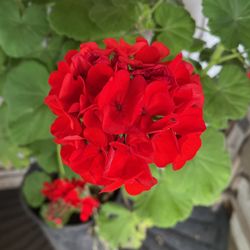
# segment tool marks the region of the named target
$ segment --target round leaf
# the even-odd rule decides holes
[[[106,1],[100,0],[99,1],[95,1],[93,7],[91,8],[90,15],[91,19],[104,31],[109,32],[107,33],[116,32],[121,33],[122,31],[126,31],[130,29],[133,25],[136,20],[135,5],[136,4],[132,1],[128,0],[110,0]]]
[[[181,181],[181,177],[177,183],[172,180],[171,176],[177,174],[171,168],[167,168],[162,170],[160,169],[161,173],[158,178],[158,184],[153,187],[150,191],[145,192],[138,196],[134,197],[135,203],[135,212],[144,218],[150,219],[155,226],[160,227],[169,227],[173,226],[178,222],[186,218],[191,213],[193,205],[191,198],[191,196],[186,194],[185,190],[182,190],[182,192],[177,192],[174,187],[176,187]],[[157,170],[155,165],[153,170]]]
[[[221,0],[217,1],[213,0],[203,0],[203,9],[204,13],[209,19],[209,26],[214,34],[219,36],[222,40],[223,44],[230,48],[234,48],[238,46],[238,44],[243,43],[248,49],[250,46],[250,4],[249,0]]]
[[[50,177],[47,175],[45,173],[36,171],[28,175],[25,179],[24,184],[22,188],[23,193],[25,198],[27,202],[30,206],[35,208],[41,206],[45,198],[42,194],[41,191],[43,187],[44,182],[48,182],[50,181]]]
[[[14,0],[0,0],[0,44],[5,52],[10,56],[15,57],[21,57],[29,55],[34,51],[41,49],[43,40],[49,29],[48,23],[46,17],[46,11],[45,7],[33,5],[24,10],[25,11],[21,14],[17,4]]]
[[[50,125],[52,124],[53,119],[53,115],[45,105],[42,105],[42,106],[36,109],[31,113],[29,113],[25,114],[18,119],[13,122],[9,123],[9,131],[10,129],[11,138],[19,144],[22,145],[26,145],[35,141],[40,140],[51,138],[51,134],[49,133],[50,129]]]
[[[8,106],[8,118],[10,133],[13,140],[19,144],[28,144],[34,141],[44,139],[50,138],[49,128],[53,118],[53,115],[43,103],[44,99],[48,91],[48,86],[47,81],[48,77],[48,73],[44,66],[36,62],[30,61],[24,61],[14,68],[8,73],[6,82],[4,88],[4,96]]]
[[[181,170],[176,171],[174,175],[169,176],[173,182],[178,183],[175,187],[174,185],[170,188],[177,191],[185,193],[185,195],[192,199],[195,205],[209,205],[213,203],[219,196],[228,183],[230,174],[230,167],[231,165],[229,156],[225,149],[224,140],[223,134],[209,127],[202,136],[202,146],[193,160],[187,162],[185,166]]]
[[[160,34],[159,34],[156,39],[166,44],[170,49],[173,54],[179,53],[182,49],[189,49],[193,43],[193,36],[195,29],[195,23],[188,12],[182,7],[167,3],[163,3],[156,9],[155,14],[155,18],[156,22],[160,25],[162,30]]]
[[[227,123],[228,119],[239,119],[245,115],[247,111],[248,105],[250,102],[249,95],[250,97],[250,82],[246,75],[239,67],[232,65],[227,65],[223,67],[223,68],[218,78],[212,79],[206,77],[203,81],[203,87],[205,95],[205,120],[212,126],[218,128],[223,128],[227,127]]]
[[[4,104],[0,106],[0,115],[1,119],[0,128],[0,165],[5,167],[8,168],[12,167],[19,168],[23,168],[28,166],[29,162],[29,151],[27,148],[19,147],[18,146],[15,142],[11,140],[8,129],[7,116],[7,106]]]
[[[38,63],[33,61],[24,61],[14,68],[8,73],[6,81],[4,88],[4,96],[8,105],[9,110],[8,117],[9,121],[14,121],[21,117],[21,116],[25,114],[34,112],[34,110],[38,108],[43,104],[44,98],[47,94],[49,87],[47,82],[49,75],[45,67]]]
[[[49,21],[51,26],[57,33],[61,35],[65,35],[71,38],[78,40],[86,40],[100,35],[101,31],[89,17],[89,10],[92,6],[92,2],[89,0],[79,0],[75,1],[69,0],[61,0],[56,3],[53,7],[51,12],[49,16]]]
[[[100,237],[108,242],[112,248],[116,249],[120,246],[126,248],[136,248],[140,247],[141,243],[144,239],[146,235],[146,228],[151,225],[148,221],[144,221],[139,218],[136,214],[117,204],[113,203],[107,203],[101,207],[101,210],[99,215],[97,221],[99,232]]]
[[[32,151],[32,155],[37,159],[39,165],[45,172],[50,173],[57,172],[58,168],[57,154],[56,149],[56,145],[51,138],[46,140],[42,140],[36,141],[29,145],[29,147]]]

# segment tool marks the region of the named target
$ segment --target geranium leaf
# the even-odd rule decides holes
[[[44,139],[50,138],[49,129],[53,116],[46,106],[43,103],[45,95],[46,96],[48,89],[47,78],[48,80],[48,73],[44,66],[34,61],[24,61],[14,68],[8,73],[6,82],[4,88],[4,97],[8,106],[8,118],[10,133],[13,140],[19,144],[28,144],[34,141]]]
[[[4,72],[6,67],[5,66],[5,62],[7,57],[6,56],[4,52],[0,46],[0,75]]]
[[[249,97],[250,95],[250,82],[246,75],[239,67],[232,65],[225,65],[222,70],[218,77],[214,79],[208,78],[203,79],[203,87],[205,95],[205,120],[212,126],[218,128],[223,128],[227,127],[227,123],[228,119],[239,119],[245,115],[250,101]]]
[[[94,4],[90,11],[90,16],[93,21],[104,31],[109,33],[116,32],[120,33],[124,31],[128,31],[133,25],[134,24],[136,19],[135,2],[130,0],[112,0],[104,1],[100,0],[98,1],[94,1]]]
[[[172,54],[178,54],[181,50],[190,48],[193,42],[193,36],[195,29],[195,23],[188,12],[182,7],[167,3],[163,3],[156,9],[155,13],[155,17],[156,23],[160,25],[162,30],[157,37],[157,40],[161,41],[166,44],[171,49]]]
[[[150,225],[149,221],[140,219],[136,214],[117,204],[113,203],[107,203],[101,207],[101,210],[97,220],[97,223],[100,237],[110,244],[111,249],[116,249],[120,247],[137,249],[141,244],[141,241],[145,238],[146,228]]]
[[[43,103],[44,98],[47,94],[49,87],[47,82],[49,74],[45,67],[38,63],[34,61],[23,61],[22,63],[15,67],[8,73],[6,81],[4,88],[4,96],[8,105],[9,111],[8,119],[11,121],[15,121],[21,116],[25,114],[34,112],[34,110],[41,106]]]
[[[224,137],[222,133],[212,128],[208,128],[202,136],[202,146],[195,157],[191,161],[187,162],[185,166],[180,170],[176,171],[174,175],[173,175],[168,178],[172,178],[172,183],[179,183],[176,185],[174,185],[170,188],[186,194],[184,195],[190,197],[195,205],[209,205],[213,203],[219,196],[228,183],[230,174],[230,167],[231,165],[229,155],[225,149],[224,141]]]
[[[4,105],[0,105],[0,115],[1,119],[0,128],[0,165],[6,168],[10,168],[12,167],[19,168],[23,168],[28,166],[29,164],[29,153],[30,153],[28,149],[23,147],[19,147],[15,142],[11,140],[10,135],[8,130],[7,115],[7,108],[6,104],[2,104]]]
[[[220,37],[224,45],[230,48],[235,48],[241,43],[248,48],[250,47],[250,4],[249,0],[222,0],[218,1],[210,0],[203,0],[203,9],[204,13],[209,19],[209,26],[214,34]]]
[[[50,71],[54,70],[56,65],[57,60],[58,61],[63,43],[63,37],[54,34],[50,36],[45,38],[45,40],[43,48],[37,51],[34,51],[32,55],[33,56],[31,56],[27,58],[33,59],[37,59],[46,65]]]
[[[43,105],[38,108],[33,111],[34,112],[24,114],[18,119],[14,121],[9,123],[9,128],[11,136],[11,138],[15,141],[19,143],[17,144],[24,145],[29,144],[35,141],[40,140],[51,138],[51,134],[49,133],[50,129],[49,129],[54,117],[53,116],[52,114],[45,105]]]
[[[31,149],[32,153],[32,155],[36,158],[38,162],[40,167],[48,173],[52,173],[57,171],[58,169],[58,165],[56,149],[56,144],[54,143],[52,138],[50,139],[48,139],[36,141],[30,144],[29,147]]]
[[[86,40],[98,36],[102,32],[96,25],[89,17],[89,11],[93,4],[91,0],[80,0],[76,1],[68,0],[63,0],[57,2],[52,8],[52,10],[49,16],[49,21],[51,26],[57,33],[61,35],[65,35],[71,38],[78,40]]]
[[[182,192],[177,192],[174,188],[181,182],[181,178],[178,183],[174,182],[172,176],[178,174],[169,167],[165,169],[160,169],[161,173],[156,176],[158,180],[158,184],[153,187],[150,191],[145,192],[138,196],[134,197],[135,205],[135,212],[139,214],[141,217],[150,219],[155,226],[160,227],[170,227],[175,225],[179,221],[184,219],[191,213],[193,205],[190,195],[186,195],[185,190],[182,190]],[[157,172],[156,166],[153,167],[154,172]]]
[[[45,7],[33,5],[24,10],[25,11],[21,14],[17,4],[14,0],[2,0],[0,3],[0,43],[3,49],[9,56],[16,57],[21,57],[31,55],[33,51],[39,50],[43,45],[42,43],[45,36],[49,31],[49,27],[46,16],[46,11]]]
[[[50,181],[50,177],[47,175],[45,173],[36,171],[37,172],[30,173],[25,179],[22,189],[23,194],[27,202],[30,206],[35,208],[41,206],[45,198],[42,194],[41,191],[43,187],[44,182],[48,182]]]

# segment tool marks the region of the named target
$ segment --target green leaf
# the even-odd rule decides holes
[[[45,4],[58,1],[59,0],[23,0],[23,2],[27,4],[31,3],[40,4]]]
[[[4,72],[6,68],[5,63],[5,62],[7,58],[4,52],[1,48],[0,46],[0,75]]]
[[[151,226],[150,221],[140,219],[136,214],[117,204],[113,203],[105,203],[101,208],[100,214],[97,219],[98,230],[99,236],[109,243],[109,244],[113,250],[119,247],[130,248],[136,249],[140,247],[141,243],[145,238],[146,231],[147,227]]]
[[[66,53],[70,50],[78,50],[80,46],[80,43],[74,40],[70,39],[69,39],[65,41],[62,46],[60,50],[60,55],[59,53],[57,60],[60,61],[58,60],[63,60]]]
[[[71,170],[71,168],[65,165],[64,164],[65,177],[68,179],[74,179],[72,178],[77,179],[82,179],[82,177],[81,177],[77,174]]]
[[[49,16],[49,21],[51,26],[57,33],[61,35],[65,35],[76,40],[87,40],[91,38],[96,37],[100,35],[101,31],[96,25],[89,17],[89,11],[93,4],[91,0],[79,0],[75,1],[69,0],[61,0],[56,3],[52,8],[52,10]]]
[[[37,59],[46,65],[50,71],[54,70],[56,66],[56,62],[57,62],[61,52],[61,50],[63,43],[63,37],[53,34],[53,35],[46,37],[45,40],[43,48],[38,51],[34,51],[31,57],[28,57],[32,59]]]
[[[48,86],[47,81],[48,77],[48,73],[44,66],[34,61],[24,61],[15,67],[8,73],[6,82],[4,88],[4,95],[8,108],[8,118],[11,135],[14,141],[20,144],[28,144],[34,141],[44,139],[50,138],[49,127],[53,119],[53,115],[43,103],[44,99],[48,91]]]
[[[7,109],[6,104],[4,104],[0,106],[0,115],[1,119],[0,128],[0,165],[6,168],[24,168],[28,166],[29,164],[29,153],[30,153],[28,149],[23,147],[18,147],[17,143],[13,142],[10,137],[8,129],[7,118]]]
[[[3,90],[6,80],[6,74],[4,73],[5,74],[0,74],[0,97],[1,98],[2,94]],[[2,102],[2,100],[1,99],[0,99],[0,106]]]
[[[23,188],[22,186],[22,191],[27,202],[30,206],[35,208],[41,206],[45,198],[42,194],[41,191],[43,187],[44,182],[48,182],[51,180],[49,176],[42,172],[35,171],[37,172],[33,172],[30,174],[25,178]]]
[[[155,17],[156,23],[160,25],[163,31],[157,35],[157,40],[165,43],[169,47],[172,54],[178,54],[181,50],[186,49],[188,50],[191,46],[193,42],[193,36],[195,29],[195,23],[188,12],[182,7],[167,3],[163,3],[156,9],[155,13]]]
[[[181,177],[177,182],[173,181],[172,175],[173,176],[178,174],[174,171],[169,167],[165,169],[158,169],[160,173],[158,171],[158,184],[154,186],[151,190],[143,193],[139,195],[134,198],[135,202],[134,204],[135,210],[141,217],[145,218],[150,219],[155,226],[164,228],[174,226],[178,222],[188,217],[192,210],[193,204],[190,195],[187,195],[186,191],[179,192],[175,190],[175,187],[178,186],[181,181]],[[156,172],[156,166],[152,169]]]
[[[8,119],[11,121],[15,121],[16,120],[25,114],[31,113],[38,108],[43,104],[44,98],[47,94],[49,87],[48,82],[47,84],[49,74],[45,67],[38,63],[34,61],[24,61],[15,67],[8,73],[4,90],[4,96],[8,105],[9,111]]]
[[[209,26],[214,34],[219,36],[221,39],[223,44],[229,48],[235,48],[241,43],[248,48],[250,47],[250,0],[222,0],[218,1],[210,0],[203,0],[203,9],[204,13],[209,19]]]
[[[205,42],[202,40],[194,38],[193,41],[193,42],[189,50],[191,52],[198,52],[202,51],[205,46]]]
[[[196,156],[190,161],[181,169],[175,172],[175,174],[171,177],[173,182],[178,183],[178,185],[170,187],[179,192],[183,192],[186,196],[190,197],[195,205],[210,205],[216,201],[216,200],[227,185],[229,181],[231,165],[229,155],[226,151],[224,143],[224,135],[216,130],[209,127],[202,135],[202,145]]]
[[[50,126],[52,123],[54,118],[52,114],[49,110],[44,104],[30,113],[27,113],[23,115],[13,122],[9,123],[9,127],[11,135],[14,141],[18,142],[18,144],[23,145],[29,144],[35,141],[40,140],[51,138],[50,131]]]
[[[33,5],[24,10],[23,14],[21,14],[17,4],[14,0],[0,0],[0,44],[5,52],[10,56],[15,57],[21,57],[29,55],[34,51],[38,50],[43,47],[42,43],[45,36],[49,30],[49,26],[46,17],[46,11],[45,7]]]
[[[230,119],[234,120],[239,119],[245,115],[247,111],[248,105],[250,102],[249,95],[250,97],[250,82],[246,75],[238,66],[230,65],[225,65],[222,70],[218,77],[213,79],[209,78],[205,78],[203,81],[203,87],[205,95],[205,120],[212,126],[216,128],[227,128],[227,121]]]
[[[135,2],[130,0],[109,0],[105,1],[101,0],[95,0],[93,6],[90,11],[90,18],[104,31],[109,33],[116,32],[120,33],[123,31],[128,31],[132,27],[136,20]]]
[[[56,149],[56,145],[51,138],[46,140],[42,140],[36,141],[29,145],[30,150],[31,148],[32,154],[37,160],[39,164],[39,165],[45,172],[50,173],[57,172],[58,170],[57,154]]]

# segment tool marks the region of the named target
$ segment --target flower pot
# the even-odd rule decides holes
[[[73,225],[67,225],[61,228],[54,228],[50,227],[28,206],[22,193],[20,190],[19,196],[20,202],[22,207],[24,211],[42,230],[46,238],[48,239],[55,250],[87,250],[94,249],[103,250],[105,249],[99,239],[94,234],[93,222],[89,221],[85,223],[81,223]],[[27,173],[26,176],[32,172],[38,170],[37,166],[32,166]]]

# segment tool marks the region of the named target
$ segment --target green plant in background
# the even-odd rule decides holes
[[[156,1],[144,0],[137,1],[127,0],[63,0],[59,1],[19,0],[1,0],[0,6],[0,164],[7,166],[24,167],[28,165],[28,160],[31,156],[36,158],[45,172],[42,179],[47,178],[45,173],[57,172],[58,158],[56,146],[53,144],[49,129],[53,117],[43,102],[49,88],[47,82],[49,72],[55,68],[57,61],[62,59],[65,51],[78,47],[81,41],[100,41],[105,37],[124,38],[128,41],[132,41],[138,35],[164,42],[170,47],[172,58],[184,48],[188,53],[186,59],[192,62],[201,76],[205,95],[205,118],[208,128],[203,137],[203,145],[194,160],[190,162],[180,171],[174,172],[168,167],[161,174],[158,185],[148,192],[133,198],[127,196],[124,198],[133,200],[133,205],[126,208],[110,203],[103,205],[97,219],[97,230],[102,238],[110,243],[112,249],[120,246],[138,247],[145,236],[146,228],[153,226],[164,227],[172,226],[189,215],[194,205],[208,205],[217,200],[228,181],[230,173],[230,159],[224,147],[223,130],[227,128],[229,120],[237,120],[245,115],[250,99],[250,82],[246,75],[249,65],[250,33],[250,2],[246,0],[203,0],[203,13],[209,20],[209,31],[205,31],[217,36],[221,39],[214,47],[208,48],[202,39],[193,39],[195,30],[199,29],[188,12],[179,1],[160,0]],[[27,180],[24,190],[31,204],[42,202],[31,187],[35,180]],[[212,78],[207,74],[214,65],[222,65],[222,71]],[[199,52],[198,58],[194,60],[191,52]],[[117,236],[119,225],[125,225]],[[71,174],[67,168],[66,175]]]

